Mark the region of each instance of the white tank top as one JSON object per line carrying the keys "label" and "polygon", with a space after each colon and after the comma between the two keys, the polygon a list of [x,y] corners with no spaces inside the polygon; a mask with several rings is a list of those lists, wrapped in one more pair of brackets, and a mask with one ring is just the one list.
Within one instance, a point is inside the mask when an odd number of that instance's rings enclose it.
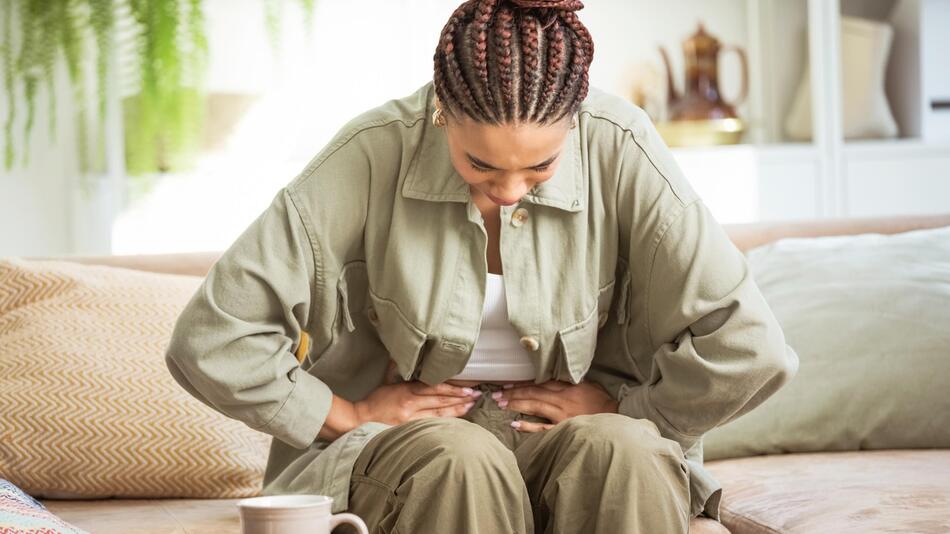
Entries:
{"label": "white tank top", "polygon": [[449,379],[490,381],[495,380],[535,380],[535,368],[530,355],[520,343],[520,337],[509,321],[503,275],[487,273],[486,293],[480,330],[472,354],[464,369]]}

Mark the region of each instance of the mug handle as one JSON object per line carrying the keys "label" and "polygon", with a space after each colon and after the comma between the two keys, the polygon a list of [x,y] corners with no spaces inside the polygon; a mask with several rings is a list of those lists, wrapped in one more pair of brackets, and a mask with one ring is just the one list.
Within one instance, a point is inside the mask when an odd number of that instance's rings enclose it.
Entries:
{"label": "mug handle", "polygon": [[360,517],[351,513],[339,513],[331,515],[330,520],[330,527],[331,531],[337,526],[343,523],[349,523],[356,527],[362,534],[369,534],[367,527]]}

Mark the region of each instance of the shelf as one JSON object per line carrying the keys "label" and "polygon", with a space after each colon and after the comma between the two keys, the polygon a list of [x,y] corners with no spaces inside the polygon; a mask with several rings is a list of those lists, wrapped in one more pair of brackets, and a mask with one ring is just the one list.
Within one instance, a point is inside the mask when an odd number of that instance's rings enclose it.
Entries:
{"label": "shelf", "polygon": [[928,142],[919,138],[900,138],[889,140],[859,140],[847,141],[842,148],[846,158],[854,158],[859,157],[865,160],[874,160],[916,158],[950,158],[950,143],[936,142]]}
{"label": "shelf", "polygon": [[745,143],[730,145],[686,147],[676,147],[670,149],[677,158],[697,158],[710,157],[727,159],[731,157],[740,158],[754,157],[758,159],[773,162],[787,160],[797,160],[803,158],[816,158],[818,154],[816,146],[810,143],[804,142],[800,143],[765,143],[761,144]]}

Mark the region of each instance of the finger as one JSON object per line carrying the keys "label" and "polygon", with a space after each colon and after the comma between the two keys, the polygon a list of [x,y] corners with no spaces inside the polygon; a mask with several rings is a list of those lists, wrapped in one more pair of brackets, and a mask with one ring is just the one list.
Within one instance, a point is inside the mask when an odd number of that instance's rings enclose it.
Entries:
{"label": "finger", "polygon": [[537,384],[531,382],[506,384],[502,390],[521,389],[535,387],[535,389],[539,387],[553,391],[562,391],[570,387],[574,386],[574,384],[556,380],[550,380]]}
{"label": "finger", "polygon": [[444,382],[432,386],[420,381],[415,381],[411,387],[412,391],[417,395],[446,395],[458,397],[470,397],[473,395],[469,392],[475,392],[470,388],[465,388],[449,384]]}
{"label": "finger", "polygon": [[410,401],[412,407],[416,409],[431,409],[461,405],[471,402],[474,403],[475,399],[466,397],[427,395],[421,395],[414,398]]}
{"label": "finger", "polygon": [[474,400],[466,403],[455,405],[421,410],[416,412],[410,419],[415,419],[429,417],[457,417],[465,414],[471,409],[474,404]]}
{"label": "finger", "polygon": [[499,400],[507,400],[511,401],[516,400],[538,400],[556,405],[562,396],[556,391],[536,386],[525,386],[520,388],[513,388],[504,392]]}
{"label": "finger", "polygon": [[523,421],[514,421],[519,425],[515,427],[518,431],[525,432],[538,432],[551,429],[555,424],[549,424],[537,422]]}
{"label": "finger", "polygon": [[541,388],[549,391],[556,392],[560,392],[564,390],[574,386],[575,385],[569,383],[556,380],[550,380],[539,384],[533,385],[537,388]]}
{"label": "finger", "polygon": [[559,420],[562,414],[562,410],[559,406],[536,400],[513,400],[508,403],[506,409],[523,413],[546,418],[550,420]]}

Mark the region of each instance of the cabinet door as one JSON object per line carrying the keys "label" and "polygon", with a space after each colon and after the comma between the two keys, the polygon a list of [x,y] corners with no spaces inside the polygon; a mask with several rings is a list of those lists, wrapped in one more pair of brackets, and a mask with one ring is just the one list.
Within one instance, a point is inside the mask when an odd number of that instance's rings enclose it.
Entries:
{"label": "cabinet door", "polygon": [[912,156],[883,159],[848,157],[846,161],[846,177],[848,216],[865,216],[950,213],[950,149]]}

